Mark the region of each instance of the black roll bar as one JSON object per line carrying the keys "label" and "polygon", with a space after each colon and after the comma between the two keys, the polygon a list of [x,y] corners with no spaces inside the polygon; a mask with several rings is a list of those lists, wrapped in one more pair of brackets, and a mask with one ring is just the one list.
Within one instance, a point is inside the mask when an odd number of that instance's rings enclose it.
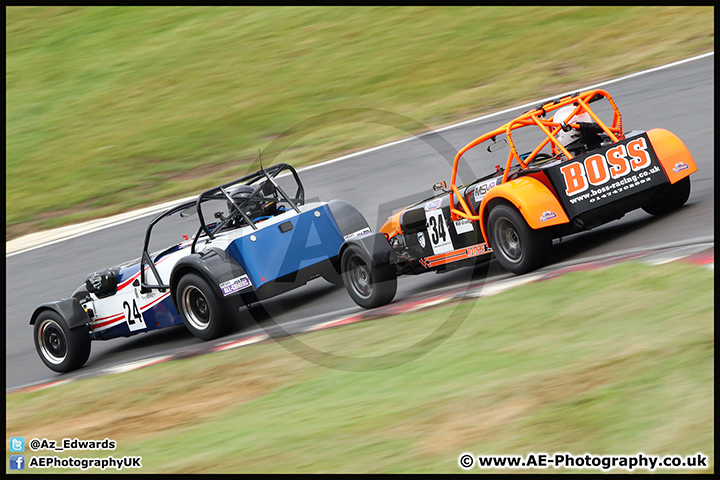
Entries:
{"label": "black roll bar", "polygon": [[[295,198],[304,201],[304,187],[294,167],[285,163],[279,163],[250,174],[231,182],[209,189],[202,193],[194,200],[177,205],[156,216],[147,227],[140,262],[140,274],[141,292],[145,293],[150,290],[157,289],[161,290],[170,289],[169,285],[163,284],[155,264],[148,250],[152,229],[161,219],[195,206],[200,224],[191,247],[191,252],[194,253],[198,239],[203,232],[211,239],[215,238],[204,219],[201,206],[204,201],[218,199],[220,194],[228,200],[232,206],[253,229],[257,230],[257,226],[243,211],[243,207],[252,200],[256,200],[265,184],[258,185],[249,196],[239,203],[234,200],[227,190],[230,187],[241,184],[250,184],[265,177],[296,212],[300,213],[298,205],[274,180],[277,175],[286,170],[292,174],[298,186]],[[146,265],[150,268],[157,282],[153,285],[147,284]],[[213,230],[225,223],[221,222]]]}

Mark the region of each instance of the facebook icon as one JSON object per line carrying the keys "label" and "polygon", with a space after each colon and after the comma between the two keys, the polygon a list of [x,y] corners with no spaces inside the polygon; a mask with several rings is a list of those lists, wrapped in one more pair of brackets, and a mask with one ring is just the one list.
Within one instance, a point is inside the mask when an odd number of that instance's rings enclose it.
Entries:
{"label": "facebook icon", "polygon": [[13,470],[24,470],[24,455],[11,455],[10,458],[10,469]]}

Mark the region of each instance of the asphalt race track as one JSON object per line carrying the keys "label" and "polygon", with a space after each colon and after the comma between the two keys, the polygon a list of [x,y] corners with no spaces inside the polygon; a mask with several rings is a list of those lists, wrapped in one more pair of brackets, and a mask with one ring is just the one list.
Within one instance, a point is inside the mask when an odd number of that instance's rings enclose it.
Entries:
{"label": "asphalt race track", "polygon": [[[693,61],[627,78],[601,86],[612,95],[622,113],[625,131],[664,128],[678,135],[691,150],[699,171],[692,175],[692,191],[687,206],[670,215],[656,219],[640,209],[604,226],[555,242],[550,262],[557,263],[625,250],[688,241],[714,241],[714,54]],[[181,326],[123,339],[93,342],[91,355],[86,366],[76,372],[60,375],[48,370],[38,357],[33,344],[29,317],[38,304],[67,297],[92,272],[139,257],[147,224],[152,217],[144,217],[77,237],[6,257],[6,390],[39,383],[86,375],[118,364],[195,347],[202,343]],[[403,206],[432,195],[432,185],[442,180],[449,182],[451,170],[449,163],[457,150],[479,135],[508,121],[524,111],[526,107],[377,149],[340,161],[300,171],[307,197],[325,201],[336,198],[348,201],[361,211],[375,231],[389,215]],[[288,331],[364,311],[355,305],[344,289],[317,278],[303,287],[262,303],[265,310]],[[494,260],[472,269],[468,268],[440,275],[433,274],[399,277],[396,302],[430,290],[466,284],[470,281],[510,277]],[[258,327],[246,312],[241,312],[233,339],[266,329],[272,337],[273,322],[264,322]],[[488,173],[491,166],[474,164],[469,158],[466,171],[459,173],[463,183],[471,182],[473,174]],[[292,163],[292,159],[281,155],[277,160]],[[181,239],[169,239],[169,245]]]}

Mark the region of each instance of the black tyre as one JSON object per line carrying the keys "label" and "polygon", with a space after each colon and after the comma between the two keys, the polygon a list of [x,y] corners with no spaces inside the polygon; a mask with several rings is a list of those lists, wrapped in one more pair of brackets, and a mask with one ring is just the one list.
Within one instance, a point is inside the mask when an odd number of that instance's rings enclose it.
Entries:
{"label": "black tyre", "polygon": [[232,303],[220,298],[204,278],[196,274],[187,273],[179,281],[175,293],[178,310],[187,328],[197,337],[203,340],[211,340],[225,335],[231,332],[233,318],[237,316]]}
{"label": "black tyre", "polygon": [[552,245],[552,239],[546,230],[533,230],[517,210],[507,205],[498,205],[491,210],[488,219],[487,229],[492,248],[496,258],[505,269],[515,274],[523,274],[536,269],[545,264]]}
{"label": "black tyre", "polygon": [[343,253],[341,259],[341,274],[343,282],[351,298],[360,306],[367,309],[378,307],[390,303],[393,299],[397,290],[397,278],[394,266],[388,264],[374,265],[363,250],[351,244]]}
{"label": "black tyre", "polygon": [[67,321],[54,311],[45,309],[37,318],[34,325],[34,341],[37,352],[45,365],[52,370],[58,372],[70,372],[83,366],[89,358],[91,346],[91,340],[89,332],[85,326],[76,328],[70,329]]}
{"label": "black tyre", "polygon": [[688,176],[675,183],[668,186],[667,190],[660,199],[641,208],[651,215],[661,215],[672,211],[680,207],[686,203],[689,197],[691,189],[690,177]]}

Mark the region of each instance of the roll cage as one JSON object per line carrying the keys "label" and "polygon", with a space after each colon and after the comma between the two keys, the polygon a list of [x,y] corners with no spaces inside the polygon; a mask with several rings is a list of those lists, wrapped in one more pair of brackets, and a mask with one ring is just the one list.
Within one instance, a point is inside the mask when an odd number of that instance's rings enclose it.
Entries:
{"label": "roll cage", "polygon": [[[561,131],[580,130],[587,127],[580,123],[568,124],[564,122],[557,123],[545,118],[547,114],[566,106],[571,105],[575,107],[567,117],[569,119],[586,111],[602,131],[613,143],[624,139],[621,114],[613,99],[606,91],[597,89],[558,98],[525,112],[513,120],[498,128],[478,137],[469,143],[456,154],[453,165],[449,194],[452,221],[462,218],[479,221],[482,215],[474,215],[456,185],[458,167],[460,159],[467,151],[489,140],[495,143],[498,136],[504,135],[511,148],[503,172],[502,183],[507,182],[513,166],[516,162],[522,171],[529,169],[533,160],[539,159],[538,155],[549,155],[539,153],[550,143],[551,158],[573,159],[573,155],[556,137]],[[519,154],[513,138],[513,131],[523,127],[538,127],[545,137],[529,154]],[[608,100],[613,110],[613,118],[610,126],[606,125],[590,107],[590,103],[604,99]],[[459,210],[454,200],[455,196],[459,201]]]}
{"label": "roll cage", "polygon": [[[154,218],[147,227],[140,264],[140,285],[143,292],[154,289],[162,291],[170,288],[169,285],[162,284],[155,263],[160,257],[180,249],[180,245],[176,244],[156,254],[154,260],[149,251],[150,240],[153,228],[163,219],[178,213],[184,217],[197,213],[200,225],[191,245],[191,253],[195,253],[199,237],[214,239],[218,233],[243,226],[248,226],[257,231],[260,218],[252,218],[243,210],[253,202],[283,202],[299,214],[299,206],[304,205],[304,188],[296,170],[289,164],[279,163],[251,174],[205,191],[194,200],[182,203],[165,211]],[[206,223],[202,205],[215,200],[226,200],[230,213],[226,216],[215,214],[219,222]],[[292,175],[297,187],[293,198],[275,181],[283,172]],[[147,283],[146,268],[151,270],[158,284],[152,285]],[[246,187],[242,197],[233,195],[240,187]]]}

